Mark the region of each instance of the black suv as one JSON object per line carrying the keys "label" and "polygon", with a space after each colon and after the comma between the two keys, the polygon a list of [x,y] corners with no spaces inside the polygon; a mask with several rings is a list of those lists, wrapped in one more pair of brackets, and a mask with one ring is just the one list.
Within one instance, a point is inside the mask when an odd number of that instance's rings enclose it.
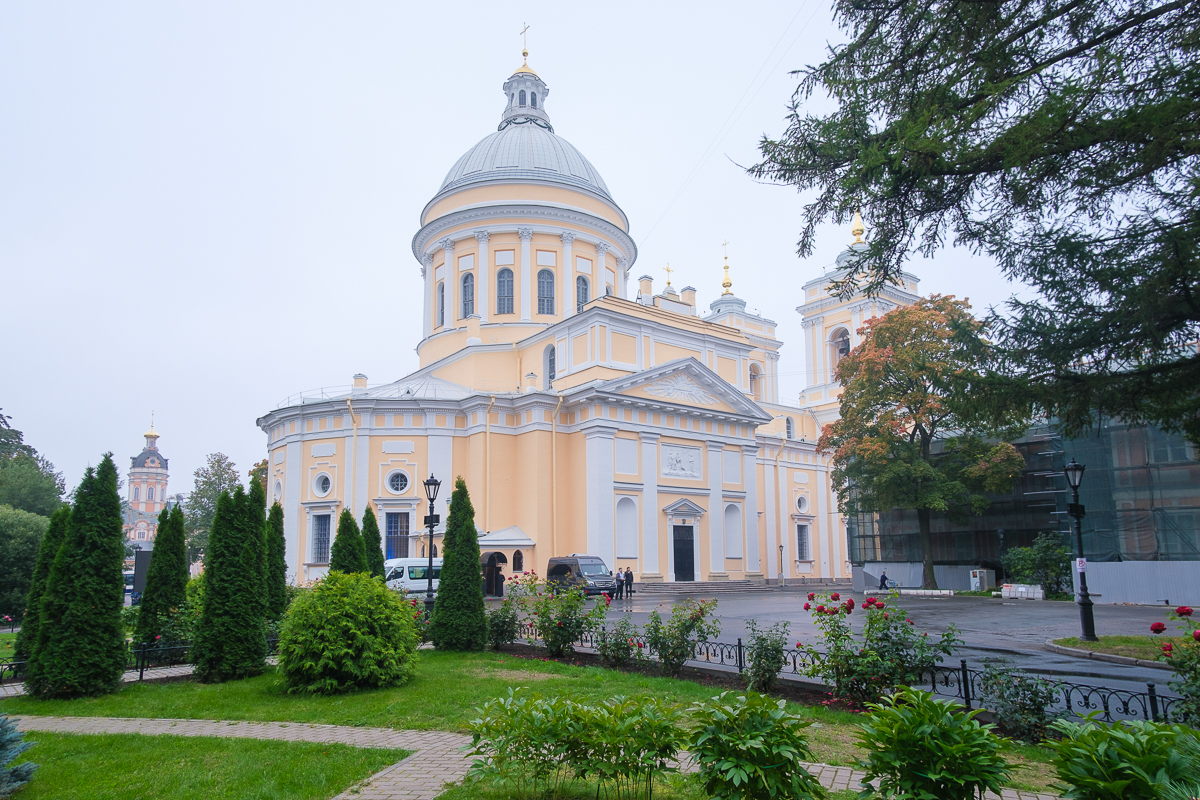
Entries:
{"label": "black suv", "polygon": [[564,590],[579,586],[587,595],[606,593],[612,594],[615,590],[615,581],[612,573],[600,557],[588,555],[572,554],[571,556],[550,558],[548,563],[547,580],[554,588]]}

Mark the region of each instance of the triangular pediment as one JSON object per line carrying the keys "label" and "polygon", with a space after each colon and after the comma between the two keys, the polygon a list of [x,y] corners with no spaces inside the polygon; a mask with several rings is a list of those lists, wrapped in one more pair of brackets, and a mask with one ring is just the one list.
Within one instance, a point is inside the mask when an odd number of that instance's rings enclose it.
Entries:
{"label": "triangular pediment", "polygon": [[705,510],[692,501],[686,498],[681,498],[664,507],[662,511],[669,516],[693,516],[698,517],[706,514]]}
{"label": "triangular pediment", "polygon": [[769,421],[771,417],[735,387],[691,356],[664,363],[650,369],[605,382],[595,387],[598,391],[632,397],[651,403],[689,407],[717,413],[732,414]]}

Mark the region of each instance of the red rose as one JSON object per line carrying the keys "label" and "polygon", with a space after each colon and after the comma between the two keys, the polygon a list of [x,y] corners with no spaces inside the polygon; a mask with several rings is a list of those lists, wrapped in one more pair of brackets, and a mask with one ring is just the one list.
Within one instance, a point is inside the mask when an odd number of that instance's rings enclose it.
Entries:
{"label": "red rose", "polygon": [[[823,613],[825,609],[825,607],[823,604],[816,607],[816,611],[819,613]],[[1156,624],[1160,624],[1162,623],[1158,623]]]}
{"label": "red rose", "polygon": [[638,641],[637,646],[639,649],[643,648],[643,643]]}
{"label": "red rose", "polygon": [[874,604],[877,600],[877,598],[873,597],[867,597],[864,602],[867,604]]}
{"label": "red rose", "polygon": [[909,618],[905,620],[908,624],[912,625],[914,624],[913,620],[910,619],[912,618]]}
{"label": "red rose", "polygon": [[1170,643],[1166,643],[1161,648],[1164,654],[1168,656],[1172,655],[1173,645]]}
{"label": "red rose", "polygon": [[853,598],[849,598],[846,602],[846,605],[850,608],[854,608],[855,606],[855,602]]}
{"label": "red rose", "polygon": [[886,621],[889,617],[889,616],[886,612],[883,616],[883,617]]}
{"label": "red rose", "polygon": [[810,610],[811,605],[809,604],[811,603],[805,602],[803,606],[803,610],[807,611]]}
{"label": "red rose", "polygon": [[1189,607],[1185,606],[1181,606],[1176,609],[1176,615],[1184,617],[1191,616],[1193,613],[1193,609]]}
{"label": "red rose", "polygon": [[1194,641],[1200,642],[1200,630],[1197,630],[1193,631],[1193,637]]}
{"label": "red rose", "polygon": [[879,609],[883,609],[886,605],[882,602],[876,601],[875,606],[875,608]]}
{"label": "red rose", "polygon": [[796,647],[798,650],[801,646],[801,643],[799,642],[796,643]]}
{"label": "red rose", "polygon": [[836,602],[841,600],[840,599],[840,594],[837,592],[833,592],[830,596],[832,600]]}
{"label": "red rose", "polygon": [[1151,631],[1156,634],[1162,633],[1166,628],[1165,624],[1161,622],[1154,622],[1150,627]]}
{"label": "red rose", "polygon": [[807,598],[810,602],[811,601],[815,600],[815,593],[812,592],[808,593]]}

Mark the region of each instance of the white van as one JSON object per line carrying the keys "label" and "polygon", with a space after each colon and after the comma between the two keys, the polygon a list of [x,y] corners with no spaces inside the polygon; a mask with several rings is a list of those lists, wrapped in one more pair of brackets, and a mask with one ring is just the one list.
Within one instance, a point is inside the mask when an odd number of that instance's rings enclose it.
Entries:
{"label": "white van", "polygon": [[[385,560],[385,582],[389,588],[406,591],[411,594],[420,594],[428,590],[428,576],[429,558],[396,558]],[[433,590],[437,592],[443,559],[439,558],[433,558]]]}

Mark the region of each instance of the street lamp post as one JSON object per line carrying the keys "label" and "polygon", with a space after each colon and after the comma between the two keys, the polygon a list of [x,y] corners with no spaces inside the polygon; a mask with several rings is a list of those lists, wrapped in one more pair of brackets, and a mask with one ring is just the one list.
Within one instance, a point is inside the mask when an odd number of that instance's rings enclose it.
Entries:
{"label": "street lamp post", "polygon": [[1079,503],[1079,488],[1085,468],[1073,459],[1065,466],[1064,473],[1072,492],[1073,500],[1068,509],[1068,513],[1075,521],[1077,556],[1077,566],[1080,587],[1078,604],[1080,609],[1081,629],[1080,640],[1093,642],[1098,641],[1095,631],[1093,604],[1088,591],[1086,577],[1086,561],[1083,550],[1082,529],[1082,519],[1085,515],[1084,506]]}
{"label": "street lamp post", "polygon": [[780,554],[779,557],[779,571],[778,575],[779,579],[779,583],[781,587],[783,586],[784,570],[783,562],[784,554],[784,546],[782,543],[778,545]]}
{"label": "street lamp post", "polygon": [[440,519],[434,512],[434,504],[440,488],[440,481],[436,480],[431,472],[430,478],[423,483],[429,504],[429,513],[425,518],[428,534],[427,553],[428,557],[427,574],[427,590],[425,602],[426,615],[427,619],[432,616],[435,600],[432,583],[433,567],[433,541],[434,529]]}

